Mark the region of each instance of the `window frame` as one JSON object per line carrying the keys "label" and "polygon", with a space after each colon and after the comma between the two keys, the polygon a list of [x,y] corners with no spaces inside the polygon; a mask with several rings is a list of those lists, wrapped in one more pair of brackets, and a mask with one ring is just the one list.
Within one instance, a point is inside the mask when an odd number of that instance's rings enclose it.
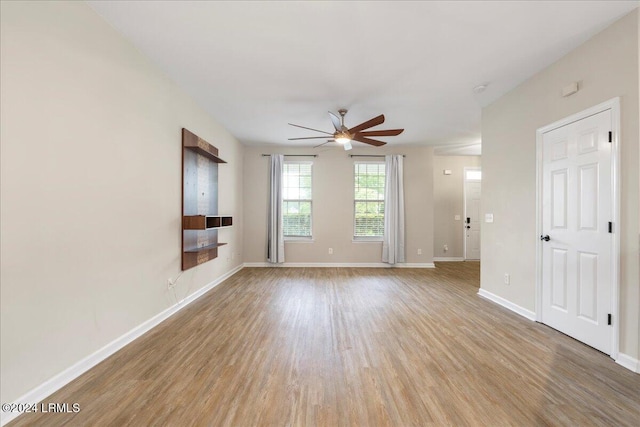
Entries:
{"label": "window frame", "polygon": [[[310,218],[309,222],[310,234],[309,236],[284,235],[284,242],[292,242],[299,241],[306,242],[313,241],[313,190],[314,186],[313,173],[313,160],[287,160],[285,159],[283,167],[282,191],[283,195],[282,202],[283,220],[284,222],[284,206],[285,202],[308,202],[310,205],[310,212],[309,214]],[[286,199],[284,196],[284,166],[289,164],[299,164],[297,165],[305,164],[310,166],[311,192],[311,199]]]}
{"label": "window frame", "polygon": [[[356,204],[359,202],[366,202],[370,200],[356,199],[356,187],[355,187],[357,175],[356,170],[356,165],[361,164],[376,164],[385,166],[385,193],[386,191],[386,164],[384,160],[354,160],[352,169],[353,173],[353,200],[352,209],[353,231],[352,242],[382,242],[384,237],[384,229],[382,235],[370,236],[356,236]],[[385,205],[385,216],[386,214],[386,199],[383,192],[383,199],[381,200]]]}

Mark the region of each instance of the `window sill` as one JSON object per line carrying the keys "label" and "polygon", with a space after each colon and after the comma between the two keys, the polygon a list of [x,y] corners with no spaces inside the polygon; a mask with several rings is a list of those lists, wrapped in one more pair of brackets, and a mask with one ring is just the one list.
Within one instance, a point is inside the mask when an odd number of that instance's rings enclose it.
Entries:
{"label": "window sill", "polygon": [[285,237],[284,240],[285,243],[314,243],[314,239],[311,237]]}
{"label": "window sill", "polygon": [[380,243],[384,242],[382,237],[379,237],[375,236],[377,237],[353,237],[352,239],[352,243]]}

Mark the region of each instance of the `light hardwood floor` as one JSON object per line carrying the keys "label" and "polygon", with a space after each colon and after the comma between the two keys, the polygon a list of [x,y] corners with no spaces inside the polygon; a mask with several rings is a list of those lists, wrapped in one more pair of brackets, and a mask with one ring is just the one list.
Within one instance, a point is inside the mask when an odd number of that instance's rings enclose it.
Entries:
{"label": "light hardwood floor", "polygon": [[478,296],[479,263],[439,263],[437,269],[283,268],[246,268],[161,325],[45,400],[49,402],[80,403],[81,411],[76,414],[26,414],[11,425],[144,426],[148,425],[275,426],[504,426],[564,425],[640,426],[640,376],[615,364],[609,357],[547,327],[522,318]]}

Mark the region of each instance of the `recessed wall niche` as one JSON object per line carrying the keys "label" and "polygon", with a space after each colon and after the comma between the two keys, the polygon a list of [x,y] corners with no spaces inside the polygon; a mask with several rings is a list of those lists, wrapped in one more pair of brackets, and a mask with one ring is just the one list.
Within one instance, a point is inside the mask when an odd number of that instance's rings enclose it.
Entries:
{"label": "recessed wall niche", "polygon": [[219,157],[217,148],[183,127],[182,132],[183,159],[182,166],[182,270],[186,270],[216,258],[218,254],[218,248],[226,243],[218,242],[218,228],[231,226],[233,221],[231,216],[218,216],[218,165],[226,162]]}

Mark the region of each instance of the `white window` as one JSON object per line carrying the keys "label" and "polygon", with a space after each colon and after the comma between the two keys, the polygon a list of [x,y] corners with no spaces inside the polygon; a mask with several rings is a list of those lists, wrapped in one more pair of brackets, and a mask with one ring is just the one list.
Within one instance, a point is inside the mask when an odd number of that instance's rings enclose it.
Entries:
{"label": "white window", "polygon": [[354,237],[362,239],[381,239],[384,231],[384,215],[385,205],[384,201],[385,185],[385,164],[380,162],[356,162],[354,165],[355,170],[354,179],[355,188],[354,195]]}
{"label": "white window", "polygon": [[283,166],[283,228],[285,238],[310,238],[312,235],[312,162],[285,162]]}
{"label": "white window", "polygon": [[468,181],[481,181],[481,170],[473,169],[466,169],[465,172],[465,180]]}

